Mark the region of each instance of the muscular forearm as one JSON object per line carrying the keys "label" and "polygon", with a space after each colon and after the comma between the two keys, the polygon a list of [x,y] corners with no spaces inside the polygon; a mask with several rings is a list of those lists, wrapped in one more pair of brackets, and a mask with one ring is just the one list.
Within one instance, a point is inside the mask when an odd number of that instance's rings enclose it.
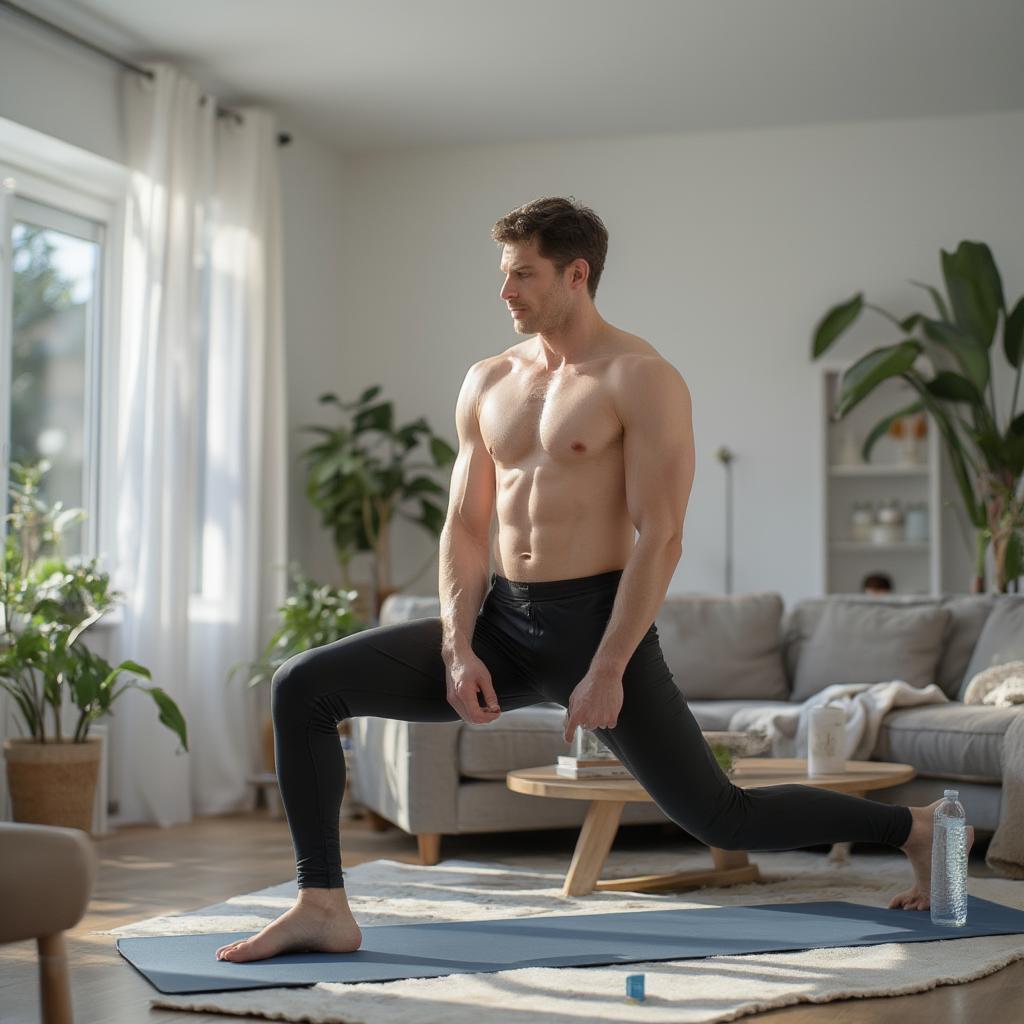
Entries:
{"label": "muscular forearm", "polygon": [[621,675],[640,642],[654,620],[662,603],[681,553],[681,542],[677,539],[667,541],[661,536],[645,536],[641,533],[619,581],[612,611],[601,641],[591,661],[591,668]]}
{"label": "muscular forearm", "polygon": [[439,588],[442,628],[442,658],[450,666],[452,658],[471,650],[471,642],[476,620],[489,580],[489,555],[488,544],[468,531],[455,520],[449,520],[441,532],[439,555]]}

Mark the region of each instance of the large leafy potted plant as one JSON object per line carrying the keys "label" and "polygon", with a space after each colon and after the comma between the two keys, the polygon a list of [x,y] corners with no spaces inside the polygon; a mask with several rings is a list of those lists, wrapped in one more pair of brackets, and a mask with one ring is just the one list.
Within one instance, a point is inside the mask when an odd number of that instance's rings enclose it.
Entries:
{"label": "large leafy potted plant", "polygon": [[[153,699],[159,711],[159,720],[174,732],[188,751],[186,723],[176,703],[160,687],[143,687],[131,678],[116,686],[122,672],[150,679],[149,670],[129,659],[114,667],[86,647],[81,638],[88,628],[113,607],[122,594],[109,589],[109,575],[97,569],[97,560],[63,559],[61,551],[62,531],[87,515],[83,509],[65,508],[60,501],[50,507],[39,495],[39,481],[51,465],[44,460],[33,466],[11,463],[12,511],[3,520],[11,526],[4,542],[3,574],[0,578],[0,685],[12,698],[27,735],[4,740],[4,753],[14,820],[90,830],[100,756],[100,737],[88,735],[91,723],[111,710],[111,706],[127,688],[139,688]],[[63,734],[62,719],[66,692],[79,712],[71,737]],[[47,716],[53,724],[47,731]]]}
{"label": "large leafy potted plant", "polygon": [[[277,668],[294,655],[324,645],[361,630],[368,626],[353,612],[352,603],[356,595],[355,591],[339,589],[317,583],[301,572],[299,566],[293,562],[290,568],[292,580],[291,593],[277,610],[281,624],[269,640],[256,661],[240,661],[231,666],[228,677],[228,684],[243,667],[249,672],[245,685],[250,689],[260,686],[271,680]],[[275,770],[273,721],[268,709],[262,723],[262,738],[264,762],[269,771]]]}
{"label": "large leafy potted plant", "polygon": [[[843,374],[832,420],[839,420],[885,380],[898,377],[909,383],[919,397],[915,402],[886,416],[867,434],[862,453],[866,462],[876,441],[901,417],[923,410],[936,422],[949,457],[966,513],[975,531],[976,569],[971,591],[985,590],[986,556],[991,545],[994,568],[994,589],[1001,592],[1024,571],[1024,500],[1020,494],[1024,463],[1024,413],[1016,413],[1024,344],[1024,296],[1008,311],[1001,278],[988,245],[964,240],[953,254],[940,249],[948,302],[934,286],[912,281],[930,293],[938,316],[915,313],[901,320],[877,306],[865,303],[862,291],[829,310],[817,325],[812,338],[812,360],[822,356],[867,306],[886,317],[905,335],[919,334],[872,350],[853,363]],[[997,410],[990,355],[999,324],[1002,328],[1002,349],[1016,376],[1011,406],[1001,424]],[[916,364],[923,354],[932,365],[927,377]]]}
{"label": "large leafy potted plant", "polygon": [[[391,578],[390,525],[398,515],[424,528],[436,539],[441,536],[446,510],[432,499],[446,497],[447,489],[427,474],[452,465],[457,454],[445,440],[435,435],[424,417],[396,428],[392,401],[375,401],[382,387],[370,386],[354,402],[341,402],[333,392],[320,395],[319,403],[330,403],[351,414],[351,421],[336,427],[314,425],[301,428],[324,435],[322,440],[302,453],[308,462],[307,496],[322,513],[322,524],[331,531],[339,560],[344,588],[353,589],[348,566],[357,552],[370,552],[372,565],[370,585],[373,596],[373,614],[378,615],[385,596],[409,586],[427,569],[435,553],[408,579],[396,585]],[[426,442],[432,462],[416,461],[419,443]],[[412,503],[419,509],[414,516],[404,510],[405,503]]]}

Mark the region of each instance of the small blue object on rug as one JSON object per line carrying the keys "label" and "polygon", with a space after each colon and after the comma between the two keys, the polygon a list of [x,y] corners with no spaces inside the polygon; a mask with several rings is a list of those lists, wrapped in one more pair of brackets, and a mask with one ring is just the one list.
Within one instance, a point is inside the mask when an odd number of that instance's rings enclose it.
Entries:
{"label": "small blue object on rug", "polygon": [[634,1002],[642,1002],[645,998],[644,984],[645,974],[634,974],[626,976],[626,995],[628,999]]}

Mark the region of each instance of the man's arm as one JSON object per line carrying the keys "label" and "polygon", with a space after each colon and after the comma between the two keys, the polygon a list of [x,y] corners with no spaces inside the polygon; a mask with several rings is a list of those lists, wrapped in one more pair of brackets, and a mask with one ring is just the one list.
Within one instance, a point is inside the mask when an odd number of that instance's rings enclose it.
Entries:
{"label": "man's arm", "polygon": [[659,357],[643,357],[624,366],[614,398],[624,429],[623,445],[626,494],[630,517],[640,535],[621,577],[606,631],[591,661],[591,668],[620,676],[657,614],[681,553],[684,521],[695,469],[691,398],[687,385],[675,367]]}
{"label": "man's arm", "polygon": [[471,642],[476,620],[489,580],[489,531],[495,504],[495,466],[481,435],[478,416],[478,404],[484,372],[483,360],[470,366],[462,385],[456,405],[456,421],[459,449],[451,475],[448,511],[440,538],[439,561],[439,590],[442,626],[442,656],[449,668],[453,659],[471,651]]}

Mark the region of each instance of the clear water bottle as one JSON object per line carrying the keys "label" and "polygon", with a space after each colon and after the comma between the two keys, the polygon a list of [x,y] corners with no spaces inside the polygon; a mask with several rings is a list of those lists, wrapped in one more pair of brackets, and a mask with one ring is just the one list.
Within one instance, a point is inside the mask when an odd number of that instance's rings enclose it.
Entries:
{"label": "clear water bottle", "polygon": [[968,870],[967,825],[964,807],[958,800],[958,790],[945,788],[943,802],[935,809],[931,869],[930,915],[933,924],[954,927],[965,926],[967,918],[967,880]]}

